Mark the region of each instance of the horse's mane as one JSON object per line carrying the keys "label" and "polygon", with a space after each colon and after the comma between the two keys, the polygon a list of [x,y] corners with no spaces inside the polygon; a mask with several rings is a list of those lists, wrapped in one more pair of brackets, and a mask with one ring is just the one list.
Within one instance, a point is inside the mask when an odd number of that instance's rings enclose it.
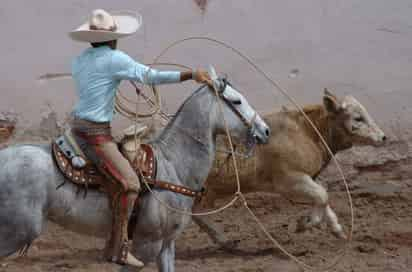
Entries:
{"label": "horse's mane", "polygon": [[154,141],[155,141],[161,137],[165,131],[166,131],[173,125],[176,120],[176,119],[182,111],[185,106],[190,100],[207,86],[208,85],[204,84],[191,93],[183,102],[179,107],[178,109],[171,120],[170,120],[164,128],[159,136],[154,139]]}
{"label": "horse's mane", "polygon": [[196,95],[208,85],[204,84],[194,91],[190,96],[186,98],[182,104],[180,105],[178,109],[174,115],[174,116],[170,122],[168,123],[172,123],[174,120],[181,112],[184,107],[191,99],[193,97]]}

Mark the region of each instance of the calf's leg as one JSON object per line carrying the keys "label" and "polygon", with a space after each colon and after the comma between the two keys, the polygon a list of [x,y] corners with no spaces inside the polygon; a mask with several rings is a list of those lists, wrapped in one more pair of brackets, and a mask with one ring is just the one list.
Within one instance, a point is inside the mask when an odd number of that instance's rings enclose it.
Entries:
{"label": "calf's leg", "polygon": [[346,236],[341,225],[339,224],[337,216],[328,203],[328,193],[321,185],[317,183],[308,175],[301,173],[295,173],[288,176],[283,180],[282,189],[284,191],[289,195],[293,197],[295,196],[302,197],[312,202],[314,206],[310,216],[301,218],[298,222],[297,231],[302,231],[311,228],[320,224],[325,217],[327,223],[331,228],[334,235],[345,240]]}
{"label": "calf's leg", "polygon": [[208,220],[203,216],[193,216],[192,219],[199,227],[201,230],[205,232],[214,243],[220,246],[224,249],[230,250],[235,248],[239,242],[239,240],[229,240],[224,234],[221,228],[220,228],[215,224]]}

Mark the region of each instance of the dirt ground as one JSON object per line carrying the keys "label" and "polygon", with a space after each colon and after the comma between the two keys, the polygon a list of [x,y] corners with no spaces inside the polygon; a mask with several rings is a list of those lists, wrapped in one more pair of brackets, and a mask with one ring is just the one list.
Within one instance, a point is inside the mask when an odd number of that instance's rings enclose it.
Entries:
{"label": "dirt ground", "polygon": [[[412,163],[408,143],[392,145],[383,149],[366,148],[349,152],[340,158],[349,179],[354,202],[355,226],[353,240],[349,245],[347,253],[331,271],[350,272],[379,272],[383,271],[404,272],[412,271],[412,173],[409,169]],[[211,217],[230,239],[238,241],[237,248],[229,252],[221,249],[210,241],[205,233],[201,232],[197,226],[192,223],[177,242],[177,271],[278,271],[287,272],[302,271],[295,263],[286,257],[268,241],[258,229],[239,202],[238,204],[221,214]],[[286,249],[305,262],[316,267],[313,271],[320,271],[320,267],[332,262],[345,246],[345,242],[337,240],[326,230],[326,226],[303,233],[295,233],[296,220],[309,211],[309,206],[292,203],[276,194],[264,193],[253,193],[246,196],[251,208]],[[18,272],[27,271],[119,271],[119,266],[104,263],[100,257],[103,240],[82,236],[65,230],[50,222],[44,233],[34,244],[26,257],[10,258],[0,264],[0,271]],[[349,229],[350,215],[343,186],[331,166],[319,180],[329,188],[331,202],[344,226]],[[152,263],[142,271],[157,271]],[[217,204],[223,204],[224,199]]]}
{"label": "dirt ground", "polygon": [[[381,124],[399,118],[403,127],[411,127],[412,39],[412,5],[410,0],[386,1],[367,0],[327,1],[249,1],[245,0],[217,1],[195,0],[201,10],[191,1],[111,0],[23,1],[2,0],[0,22],[4,35],[12,42],[2,43],[2,65],[0,69],[1,95],[0,108],[23,114],[17,126],[34,126],[23,138],[29,141],[45,140],[58,130],[55,116],[65,117],[72,109],[75,98],[74,86],[71,80],[40,81],[38,76],[52,72],[69,72],[71,59],[85,49],[83,44],[70,42],[65,33],[80,23],[90,10],[100,7],[110,10],[136,10],[144,16],[144,26],[136,36],[123,40],[120,48],[141,62],[149,62],[170,43],[180,38],[203,35],[214,37],[229,43],[244,52],[302,103],[319,103],[323,87],[328,87],[339,95],[354,94]],[[353,240],[346,255],[333,270],[344,272],[375,272],[379,271],[412,272],[412,158],[409,145],[403,143],[384,149],[361,149],[348,152],[342,159],[354,198],[355,228]],[[238,204],[223,213],[212,217],[230,239],[239,240],[238,249],[231,252],[223,251],[192,223],[177,242],[177,271],[300,271],[297,265],[278,251],[259,231],[242,206]],[[318,267],[330,262],[344,247],[344,242],[336,240],[324,227],[300,234],[295,233],[296,219],[309,212],[309,206],[292,203],[276,194],[254,193],[247,196],[250,206],[284,247],[303,261]],[[103,241],[69,232],[51,223],[24,258],[11,258],[0,263],[0,271],[22,272],[27,271],[118,271],[119,267],[103,262],[100,258]],[[242,89],[250,102],[262,111],[269,111],[287,102],[280,94],[273,95],[271,86],[236,56],[223,49],[199,42],[177,48],[164,59],[201,68],[212,64]],[[320,181],[328,187],[331,202],[345,228],[349,227],[350,216],[342,184],[333,169],[328,169]],[[164,89],[162,95],[167,103],[164,108],[171,113],[195,87],[176,85]],[[50,105],[59,111],[53,115],[48,113]],[[142,271],[155,271],[154,265],[150,265]],[[380,155],[384,157],[383,161],[373,160]],[[29,39],[31,50],[26,50]]]}

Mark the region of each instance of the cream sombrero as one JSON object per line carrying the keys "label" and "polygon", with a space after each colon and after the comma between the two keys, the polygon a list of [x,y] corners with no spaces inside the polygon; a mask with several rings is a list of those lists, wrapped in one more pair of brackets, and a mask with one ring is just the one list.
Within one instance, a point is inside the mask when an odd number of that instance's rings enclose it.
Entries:
{"label": "cream sombrero", "polygon": [[92,12],[91,16],[87,22],[83,24],[75,30],[69,33],[69,35],[73,40],[77,41],[93,43],[96,42],[102,42],[116,40],[131,35],[139,29],[142,23],[142,18],[139,14],[130,12],[115,12],[111,14],[104,10],[100,9],[97,9]]}

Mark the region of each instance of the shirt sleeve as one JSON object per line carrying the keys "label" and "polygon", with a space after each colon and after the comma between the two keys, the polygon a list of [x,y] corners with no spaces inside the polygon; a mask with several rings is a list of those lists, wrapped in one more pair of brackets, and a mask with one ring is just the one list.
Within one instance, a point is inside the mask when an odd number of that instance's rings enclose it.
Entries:
{"label": "shirt sleeve", "polygon": [[150,85],[154,85],[170,83],[176,83],[180,81],[181,72],[177,71],[159,71],[137,62],[127,55],[119,51],[115,51],[112,56],[110,68],[110,72],[115,79],[122,80],[131,80]]}

